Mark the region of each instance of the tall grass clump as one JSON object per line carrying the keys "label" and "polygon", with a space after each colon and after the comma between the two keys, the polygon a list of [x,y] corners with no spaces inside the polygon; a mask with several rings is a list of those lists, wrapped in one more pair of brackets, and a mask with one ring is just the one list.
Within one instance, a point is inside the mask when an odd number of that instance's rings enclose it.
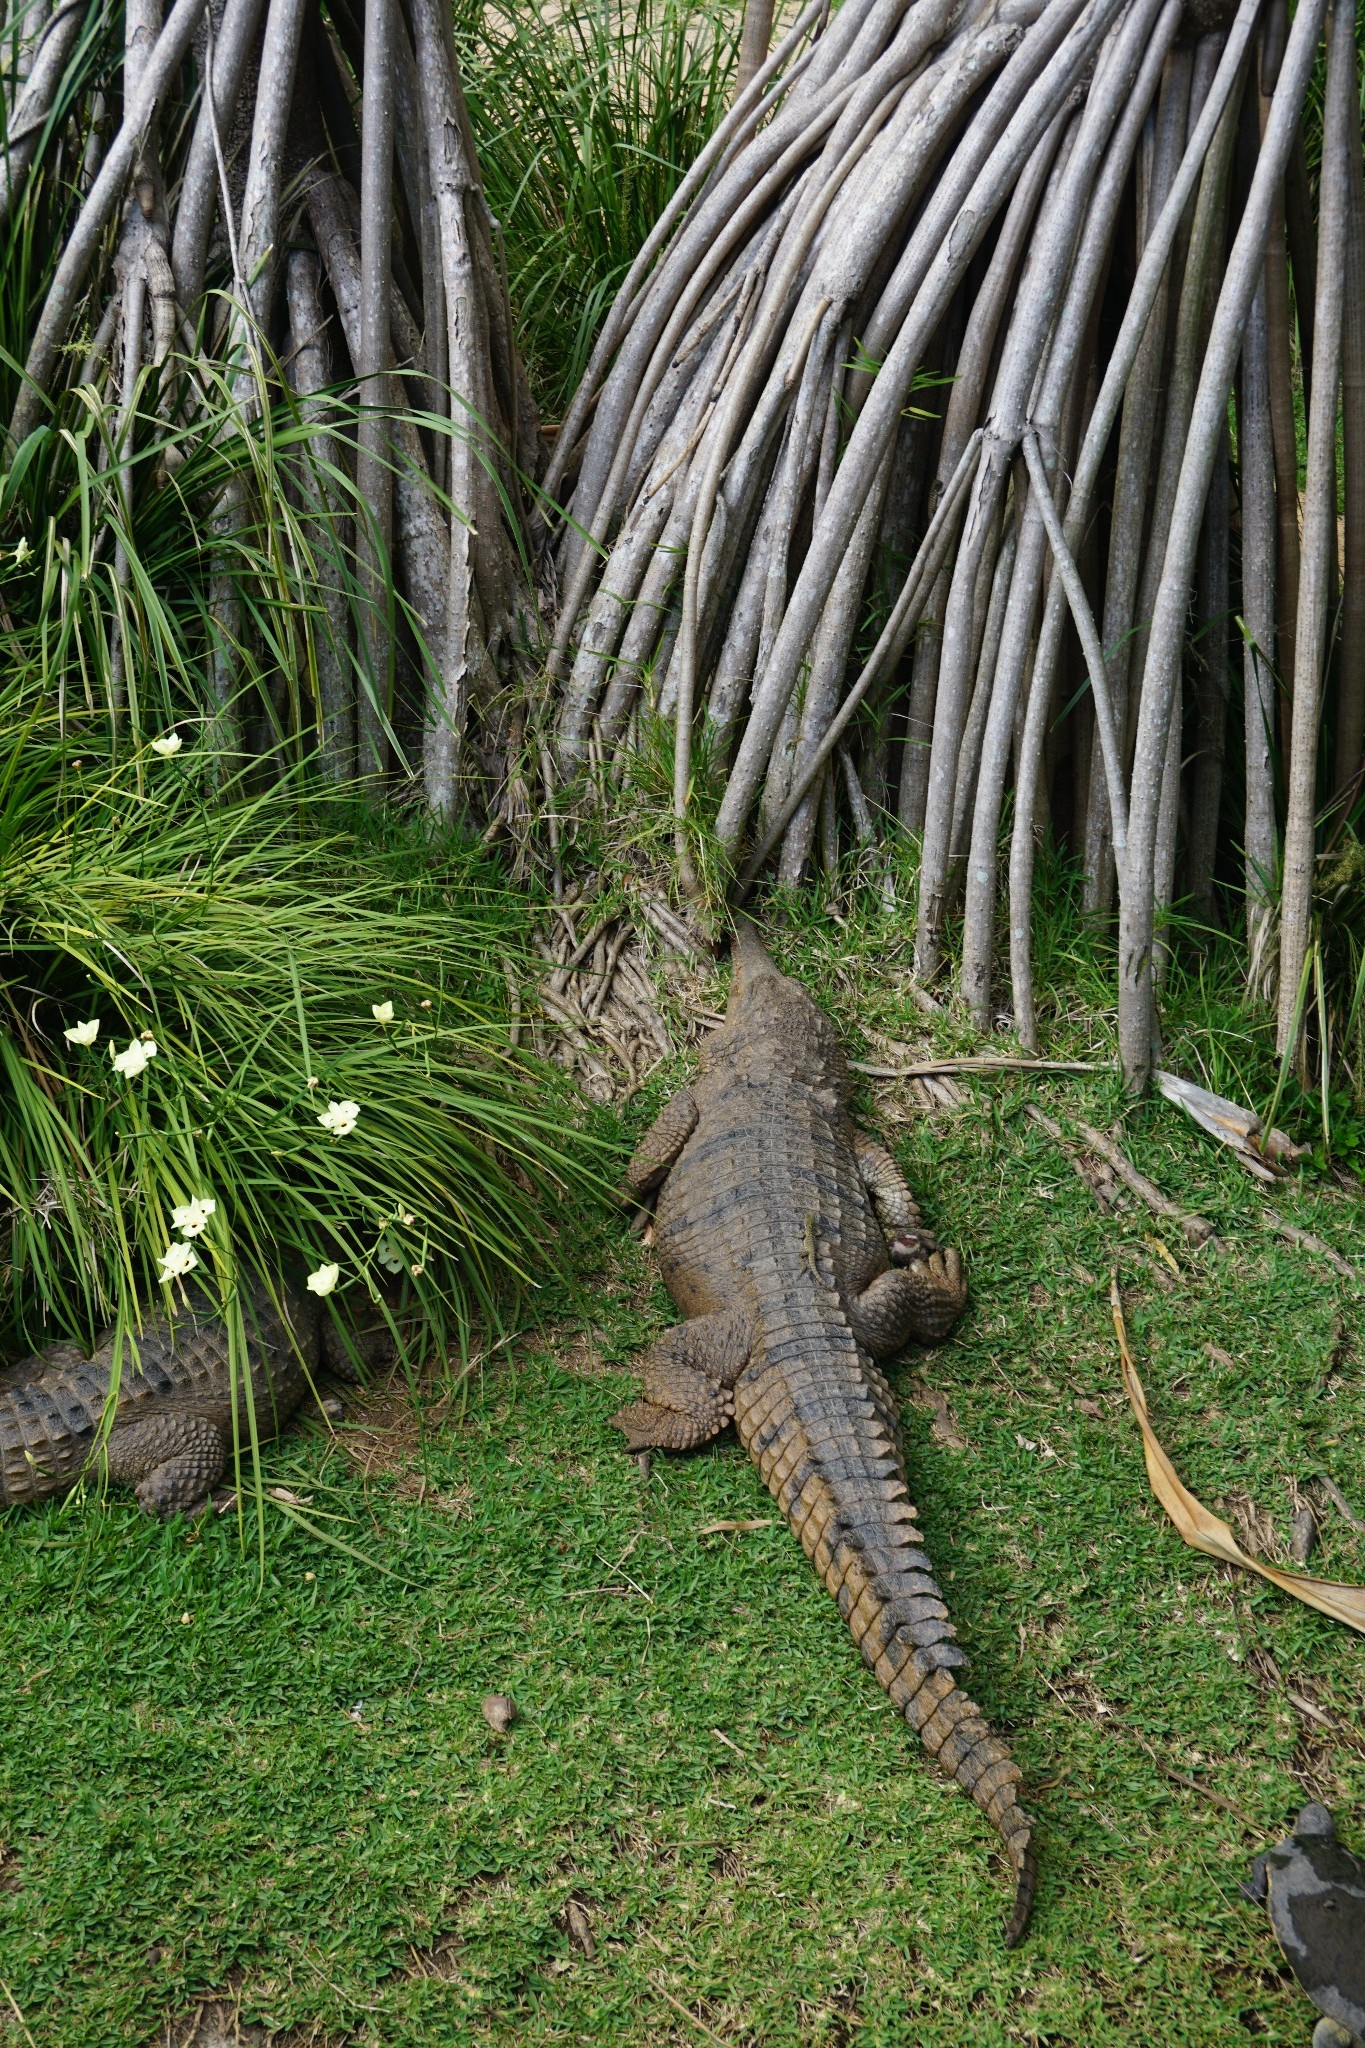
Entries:
{"label": "tall grass clump", "polygon": [[280,1278],[339,1267],[330,1302],[344,1325],[395,1293],[440,1356],[497,1322],[511,1293],[551,1260],[556,1207],[568,1185],[585,1185],[567,1103],[542,1071],[508,1043],[505,974],[524,941],[525,914],[474,852],[425,828],[371,825],[346,792],[300,797],[297,777],[254,789],[224,778],[189,724],[115,762],[61,734],[48,714],[23,715],[11,694],[0,747],[0,1351],[21,1352],[61,1336],[82,1339],[180,1294],[165,1278],[175,1210],[198,1199],[215,1205],[193,1246],[200,1280],[225,1299],[244,1271]]}
{"label": "tall grass clump", "polygon": [[520,343],[536,395],[551,420],[557,418],[581,376],[611,299],[688,167],[721,119],[733,93],[740,11],[708,0],[543,0],[505,9],[480,0],[455,0],[456,31],[466,92],[490,205],[501,223]]}

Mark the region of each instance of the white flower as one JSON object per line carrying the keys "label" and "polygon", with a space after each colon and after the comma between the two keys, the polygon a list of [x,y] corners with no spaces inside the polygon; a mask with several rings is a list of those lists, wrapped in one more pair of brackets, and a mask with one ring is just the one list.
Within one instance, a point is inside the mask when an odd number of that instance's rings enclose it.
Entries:
{"label": "white flower", "polygon": [[16,566],[22,566],[30,557],[33,551],[26,537],[22,537],[14,549],[12,560]]}
{"label": "white flower", "polygon": [[317,1120],[324,1128],[339,1136],[347,1135],[355,1129],[360,1106],[351,1100],[330,1101],[327,1111],[319,1114]]}
{"label": "white flower", "polygon": [[172,729],[170,733],[151,742],[151,750],[163,758],[170,758],[179,752],[184,744],[179,732]]}
{"label": "white flower", "polygon": [[306,1283],[308,1290],[321,1297],[330,1294],[337,1285],[340,1269],[338,1263],[325,1263],[308,1275]]}
{"label": "white flower", "polygon": [[403,1270],[406,1263],[403,1253],[386,1237],[381,1237],[376,1248],[376,1255],[381,1265],[390,1273],[397,1274]]}
{"label": "white flower", "polygon": [[118,1052],[111,1046],[111,1058],[116,1072],[128,1078],[134,1078],[143,1072],[151,1059],[157,1055],[157,1047],[153,1038],[134,1039],[123,1053]]}
{"label": "white flower", "polygon": [[372,1014],[375,1020],[381,1023],[387,1023],[393,1021],[394,1013],[394,1005],[390,999],[372,1006]]}
{"label": "white flower", "polygon": [[202,1234],[210,1217],[216,1213],[216,1200],[209,1197],[196,1197],[186,1204],[172,1208],[172,1225],[184,1239],[196,1238]]}
{"label": "white flower", "polygon": [[96,1017],[65,1029],[63,1034],[68,1043],[79,1046],[87,1046],[96,1042],[100,1029],[100,1020]]}
{"label": "white flower", "polygon": [[199,1264],[198,1255],[188,1243],[172,1242],[160,1257],[161,1277],[163,1284],[168,1284],[173,1280],[193,1271]]}

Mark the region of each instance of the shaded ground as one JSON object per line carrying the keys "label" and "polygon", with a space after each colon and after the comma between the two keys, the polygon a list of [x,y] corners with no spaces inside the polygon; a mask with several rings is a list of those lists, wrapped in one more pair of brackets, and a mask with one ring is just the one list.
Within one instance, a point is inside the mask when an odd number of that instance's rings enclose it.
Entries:
{"label": "shaded ground", "polygon": [[[607,1427],[636,1350],[669,1314],[643,1247],[619,1235],[585,1314],[487,1364],[422,1424],[399,1389],[365,1401],[338,1433],[275,1446],[268,1471],[372,1565],[273,1515],[263,1583],[229,1516],[191,1529],[147,1524],[126,1501],[35,1511],[0,1523],[0,2041],[36,2048],[311,2043],[327,2048],[469,2043],[981,2044],[1304,2044],[1312,2027],[1262,1919],[1236,1892],[1250,1856],[1309,1794],[1339,1807],[1358,1847],[1365,1802],[1365,1642],[1182,1547],[1147,1494],[1136,1430],[1120,1395],[1106,1292],[1114,1257],[1154,1419],[1185,1481],[1251,1539],[1286,1558],[1293,1512],[1325,1471],[1365,1517],[1365,1380],[1359,1288],[1263,1230],[1261,1191],[1170,1108],[1130,1113],[1124,1143],[1157,1183],[1217,1224],[1219,1243],[1198,1250],[1132,1205],[1108,1215],[1022,1105],[1108,1127],[1121,1106],[1110,1080],[969,1082],[960,1107],[878,1083],[876,1111],[942,1233],[965,1247],[974,1300],[953,1343],[895,1368],[927,1538],[973,1664],[972,1691],[1013,1740],[1036,1797],[1044,1873],[1033,1935],[1012,1955],[998,1945],[1008,1890],[986,1823],[922,1761],[732,1440],[689,1460],[657,1460],[647,1488]],[[827,999],[916,1050],[954,1040],[903,1002],[884,960],[875,989],[812,954],[808,969]],[[1272,1196],[1274,1206],[1365,1264],[1365,1220],[1357,1199],[1317,1182]],[[1325,1506],[1316,1569],[1365,1579],[1365,1537]],[[479,1713],[489,1692],[512,1693],[521,1718],[500,1738]]]}

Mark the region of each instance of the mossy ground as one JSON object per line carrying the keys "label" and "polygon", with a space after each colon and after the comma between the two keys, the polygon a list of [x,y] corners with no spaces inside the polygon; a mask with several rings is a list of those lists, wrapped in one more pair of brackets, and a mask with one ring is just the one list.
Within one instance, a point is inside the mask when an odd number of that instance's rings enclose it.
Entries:
{"label": "mossy ground", "polygon": [[[1195,1252],[1136,1206],[1107,1218],[1022,1105],[1108,1124],[1122,1107],[1114,1082],[1103,1076],[972,1081],[966,1107],[919,1113],[898,1084],[877,1084],[865,1107],[894,1143],[937,1229],[966,1249],[973,1303],[948,1346],[897,1366],[914,1488],[984,1709],[1011,1737],[1035,1794],[1043,1875],[1033,1933],[1014,1954],[999,1945],[1007,1889],[988,1827],[920,1758],[733,1440],[640,1477],[608,1426],[639,1346],[671,1314],[645,1251],[614,1224],[578,1307],[482,1367],[422,1434],[392,1402],[375,1430],[286,1440],[267,1468],[373,1564],[323,1544],[282,1516],[271,1525],[264,1581],[231,1520],[152,1526],[126,1499],[53,1506],[0,1521],[0,2041],[43,2048],[146,2042],[205,1995],[233,1985],[242,2018],[301,2042],[411,2048],[450,2043],[1013,2044],[1219,2048],[1241,2039],[1303,2046],[1312,2025],[1261,1916],[1237,1894],[1248,1860],[1308,1795],[1326,1798],[1365,1847],[1365,1642],[1182,1546],[1147,1492],[1136,1429],[1120,1394],[1106,1286],[1115,1259],[1155,1422],[1186,1482],[1222,1513],[1268,1515],[1284,1556],[1295,1489],[1325,1470],[1365,1513],[1360,1291],[1262,1228],[1263,1193],[1172,1108],[1130,1110],[1124,1142],[1154,1180],[1216,1223],[1219,1243]],[[910,1006],[897,975],[907,943],[823,925],[793,935],[791,959],[843,1019],[937,1051],[961,1042]],[[1216,993],[1188,987],[1171,1063],[1222,1083],[1264,1077],[1264,1056]],[[1273,1206],[1365,1262],[1365,1216],[1354,1197],[1317,1178],[1272,1196]],[[1365,1540],[1329,1511],[1316,1564],[1326,1574],[1365,1579]],[[486,1728],[479,1704],[492,1691],[512,1693],[521,1718],[505,1738]],[[1055,1043],[1106,1053],[1107,1026],[1058,1019]],[[570,1940],[569,1900],[586,1911],[596,1955]]]}

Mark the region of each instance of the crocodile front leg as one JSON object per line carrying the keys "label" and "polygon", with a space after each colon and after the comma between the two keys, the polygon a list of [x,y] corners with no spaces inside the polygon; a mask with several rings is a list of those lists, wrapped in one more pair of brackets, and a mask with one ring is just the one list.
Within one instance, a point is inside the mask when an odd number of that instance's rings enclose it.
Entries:
{"label": "crocodile front leg", "polygon": [[731,1310],[694,1318],[665,1332],[643,1359],[644,1399],[629,1405],[612,1417],[613,1424],[624,1432],[631,1452],[656,1447],[680,1451],[697,1448],[719,1434],[734,1417],[733,1388],[749,1359],[752,1342],[751,1327],[742,1311]]}
{"label": "crocodile front leg", "polygon": [[165,1517],[191,1512],[203,1504],[226,1467],[226,1447],[218,1427],[205,1416],[187,1412],[166,1411],[113,1427],[107,1445],[108,1476],[115,1482],[132,1485],[143,1511]]}
{"label": "crocodile front leg", "polygon": [[862,1131],[855,1129],[853,1140],[854,1157],[858,1174],[871,1199],[879,1221],[888,1239],[901,1234],[922,1233],[933,1244],[932,1235],[924,1231],[921,1214],[911,1189],[896,1161],[886,1149]]}
{"label": "crocodile front leg", "polygon": [[966,1306],[967,1288],[956,1249],[937,1249],[881,1273],[847,1305],[848,1320],[857,1340],[875,1359],[889,1358],[910,1342],[925,1344],[940,1342],[950,1331]]}
{"label": "crocodile front leg", "polygon": [[682,1089],[672,1098],[640,1141],[623,1177],[622,1193],[638,1202],[661,1184],[676,1161],[697,1124],[699,1113],[690,1090]]}

